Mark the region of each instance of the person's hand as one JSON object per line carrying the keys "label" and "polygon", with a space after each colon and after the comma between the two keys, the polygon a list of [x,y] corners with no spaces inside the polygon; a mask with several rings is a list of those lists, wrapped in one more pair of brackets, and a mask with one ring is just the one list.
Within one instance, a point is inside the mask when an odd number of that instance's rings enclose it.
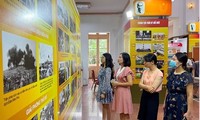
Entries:
{"label": "person's hand", "polygon": [[164,111],[165,109],[165,102],[164,102],[162,107],[163,109]]}
{"label": "person's hand", "polygon": [[119,84],[118,83],[117,81],[112,81],[114,82],[111,82],[114,87],[115,87]]}
{"label": "person's hand", "polygon": [[100,96],[102,100],[103,99],[105,98],[105,94],[101,94]]}
{"label": "person's hand", "polygon": [[187,120],[192,120],[192,116],[190,111],[188,111],[182,116],[186,117]]}
{"label": "person's hand", "polygon": [[112,79],[111,81],[111,85],[114,81],[115,83],[115,79]]}
{"label": "person's hand", "polygon": [[155,90],[155,88],[151,86],[148,86],[147,89],[148,92],[153,93]]}

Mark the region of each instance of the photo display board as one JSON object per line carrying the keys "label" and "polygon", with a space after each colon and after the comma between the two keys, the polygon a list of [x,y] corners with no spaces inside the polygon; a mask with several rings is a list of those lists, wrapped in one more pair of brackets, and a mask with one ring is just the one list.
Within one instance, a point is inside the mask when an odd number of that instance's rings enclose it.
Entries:
{"label": "photo display board", "polygon": [[[143,59],[144,55],[145,55],[149,53],[154,53],[157,55],[158,63],[162,66],[161,70],[164,74],[164,83],[165,85],[166,81],[168,62],[168,20],[166,19],[143,19],[139,20],[130,20],[125,27],[124,40],[125,45],[124,48],[126,48],[126,52],[130,53],[131,59],[131,67],[134,73],[135,79],[134,77],[133,83],[137,85],[140,81],[143,72],[145,68],[143,64],[144,60]],[[128,51],[127,47],[128,48],[130,49]]]}
{"label": "photo display board", "polygon": [[2,120],[14,120],[12,119],[21,120],[41,120],[45,119],[50,120],[57,120],[64,117],[67,112],[70,115],[75,107],[80,97],[81,79],[81,72],[80,68],[81,64],[80,53],[80,20],[79,15],[75,7],[75,3],[73,1],[61,0],[2,0],[0,3],[0,50],[1,53],[0,60],[1,67],[0,68],[0,91],[0,115]]}

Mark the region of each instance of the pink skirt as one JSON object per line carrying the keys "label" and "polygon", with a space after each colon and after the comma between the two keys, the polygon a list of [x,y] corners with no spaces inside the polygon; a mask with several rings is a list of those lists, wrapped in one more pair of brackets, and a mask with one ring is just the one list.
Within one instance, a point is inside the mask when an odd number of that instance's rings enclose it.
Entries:
{"label": "pink skirt", "polygon": [[132,98],[131,94],[130,87],[117,87],[114,94],[114,97],[112,105],[112,110],[115,111],[115,112],[121,114],[119,113],[129,114],[133,114],[133,107]]}

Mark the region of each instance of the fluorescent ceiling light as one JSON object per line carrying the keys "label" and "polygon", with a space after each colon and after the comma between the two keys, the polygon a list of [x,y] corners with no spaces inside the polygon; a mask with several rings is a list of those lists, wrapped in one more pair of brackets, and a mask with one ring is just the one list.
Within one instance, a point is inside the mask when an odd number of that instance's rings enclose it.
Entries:
{"label": "fluorescent ceiling light", "polygon": [[91,7],[91,3],[89,2],[76,2],[76,5],[78,9],[89,9]]}

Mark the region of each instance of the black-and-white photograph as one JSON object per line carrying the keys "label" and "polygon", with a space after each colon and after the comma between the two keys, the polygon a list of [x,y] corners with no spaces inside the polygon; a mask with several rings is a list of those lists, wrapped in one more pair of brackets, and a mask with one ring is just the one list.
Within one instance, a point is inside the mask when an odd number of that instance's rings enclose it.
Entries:
{"label": "black-and-white photograph", "polygon": [[68,84],[65,89],[62,90],[59,95],[59,105],[60,115],[62,113],[68,102],[70,98],[70,85]]}
{"label": "black-and-white photograph", "polygon": [[36,42],[29,39],[10,33],[2,31],[2,38],[3,65],[3,69],[4,89],[4,93],[8,93],[9,92],[20,88],[24,86],[28,85],[37,81],[36,62]]}
{"label": "black-and-white photograph", "polygon": [[61,114],[65,107],[65,98],[66,94],[65,96],[65,90],[64,89],[60,92],[59,97],[59,108],[60,112],[59,110],[60,114]]}
{"label": "black-and-white photograph", "polygon": [[65,63],[65,67],[66,71],[65,69],[66,73],[66,80],[68,80],[71,75],[70,72],[70,64],[71,66],[70,61],[66,61]]}
{"label": "black-and-white photograph", "polygon": [[159,44],[161,43],[157,44],[153,44],[153,52],[157,54],[157,56],[164,56],[164,44]]}
{"label": "black-and-white photograph", "polygon": [[73,95],[77,88],[76,89],[77,84],[76,86],[76,82],[75,78],[74,78],[71,84],[71,94]]}
{"label": "black-and-white photograph", "polygon": [[43,44],[41,42],[40,47],[40,63],[39,70],[40,76],[40,80],[48,77],[53,75],[53,47],[49,45]]}
{"label": "black-and-white photograph", "polygon": [[40,112],[40,120],[54,120],[54,101],[52,100],[45,106],[44,106]]}
{"label": "black-and-white photograph", "polygon": [[142,55],[136,55],[136,65],[143,65],[144,61],[143,57],[145,56]]}
{"label": "black-and-white photograph", "polygon": [[65,36],[65,52],[69,53],[70,52],[70,48],[69,37],[66,33]]}
{"label": "black-and-white photograph", "polygon": [[73,33],[77,32],[76,31],[76,25],[72,18],[70,16],[70,31]]}
{"label": "black-and-white photograph", "polygon": [[67,104],[70,99],[70,94],[71,96],[70,91],[70,84],[68,84],[65,88],[65,94],[66,92],[65,101],[66,106]]}
{"label": "black-and-white photograph", "polygon": [[165,34],[163,33],[153,33],[152,39],[155,40],[164,40],[165,38]]}
{"label": "black-and-white photograph", "polygon": [[52,26],[52,0],[37,0],[37,13],[40,18],[41,18],[47,23]]}
{"label": "black-and-white photograph", "polygon": [[146,31],[143,30],[139,30],[141,31],[136,31],[136,40],[139,41],[151,41],[151,31],[149,30],[144,30]]}
{"label": "black-and-white photograph", "polygon": [[142,68],[136,68],[136,77],[135,75],[136,79],[140,79],[142,76],[144,69]]}
{"label": "black-and-white photograph", "polygon": [[76,50],[75,43],[71,38],[70,41],[70,53],[72,54],[76,54]]}
{"label": "black-and-white photograph", "polygon": [[18,0],[18,1],[31,11],[33,12],[35,8],[35,0]]}
{"label": "black-and-white photograph", "polygon": [[65,7],[63,2],[61,1],[63,0],[57,0],[57,5],[58,11],[57,9],[58,20],[64,25],[68,28],[69,28],[69,19],[68,16],[69,18],[67,10]]}
{"label": "black-and-white photograph", "polygon": [[59,85],[60,85],[65,82],[65,62],[59,62]]}
{"label": "black-and-white photograph", "polygon": [[58,29],[58,51],[60,52],[64,52],[65,50],[65,39],[64,41],[65,37],[64,35],[65,35],[63,31],[60,29]]}
{"label": "black-and-white photograph", "polygon": [[71,62],[71,75],[73,75],[76,71],[76,62],[77,61],[73,60]]}
{"label": "black-and-white photograph", "polygon": [[38,115],[37,114],[30,120],[38,120]]}
{"label": "black-and-white photograph", "polygon": [[151,44],[136,44],[136,51],[139,52],[151,52]]}

